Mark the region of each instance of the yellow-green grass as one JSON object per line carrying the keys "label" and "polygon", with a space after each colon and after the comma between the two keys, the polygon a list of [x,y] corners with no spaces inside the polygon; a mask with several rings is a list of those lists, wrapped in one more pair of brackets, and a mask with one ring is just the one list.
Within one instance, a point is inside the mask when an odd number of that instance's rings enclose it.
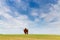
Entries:
{"label": "yellow-green grass", "polygon": [[15,34],[13,35],[7,34],[5,35],[0,35],[0,40],[60,40],[60,35],[49,35],[37,34],[33,34],[25,35],[21,34],[19,35]]}

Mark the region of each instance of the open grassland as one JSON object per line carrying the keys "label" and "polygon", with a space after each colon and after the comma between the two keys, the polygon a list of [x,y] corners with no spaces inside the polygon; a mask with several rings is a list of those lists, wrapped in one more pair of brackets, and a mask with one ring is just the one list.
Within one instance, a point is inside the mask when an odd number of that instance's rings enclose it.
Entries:
{"label": "open grassland", "polygon": [[21,35],[0,35],[0,40],[60,40],[60,35],[43,35],[39,34],[41,35],[37,34],[33,34],[25,35],[19,34]]}

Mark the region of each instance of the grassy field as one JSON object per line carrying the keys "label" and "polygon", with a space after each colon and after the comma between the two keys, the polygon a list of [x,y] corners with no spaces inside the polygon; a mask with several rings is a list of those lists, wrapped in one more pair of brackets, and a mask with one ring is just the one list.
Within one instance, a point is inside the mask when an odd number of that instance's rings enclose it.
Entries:
{"label": "grassy field", "polygon": [[58,35],[43,35],[39,34],[41,35],[37,34],[33,34],[25,35],[19,34],[21,35],[0,35],[0,40],[60,40],[60,36]]}

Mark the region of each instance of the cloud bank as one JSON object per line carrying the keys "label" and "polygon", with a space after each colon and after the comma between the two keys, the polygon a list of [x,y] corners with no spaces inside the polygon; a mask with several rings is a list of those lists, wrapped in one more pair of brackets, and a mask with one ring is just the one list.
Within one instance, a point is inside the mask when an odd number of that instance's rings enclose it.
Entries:
{"label": "cloud bank", "polygon": [[[0,0],[0,30],[1,32],[0,33],[3,34],[8,34],[12,33],[14,34],[17,33],[17,34],[21,33],[19,34],[23,33],[23,30],[25,27],[29,29],[29,33],[32,34],[60,34],[59,30],[60,32],[60,26],[59,28],[60,24],[60,1],[58,0],[59,1],[53,0],[54,1],[50,0],[45,0],[47,1],[42,0],[44,1],[40,0],[41,1],[37,0],[39,1],[35,0],[31,1],[25,0],[1,0],[3,1]],[[42,2],[42,3],[41,4],[41,2]]]}

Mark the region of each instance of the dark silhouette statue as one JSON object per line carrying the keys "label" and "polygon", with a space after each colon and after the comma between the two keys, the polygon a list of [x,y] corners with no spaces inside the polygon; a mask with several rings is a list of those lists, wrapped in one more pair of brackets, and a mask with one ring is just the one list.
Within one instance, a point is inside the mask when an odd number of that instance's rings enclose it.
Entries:
{"label": "dark silhouette statue", "polygon": [[28,29],[26,27],[24,30],[25,35],[26,34],[28,34]]}

